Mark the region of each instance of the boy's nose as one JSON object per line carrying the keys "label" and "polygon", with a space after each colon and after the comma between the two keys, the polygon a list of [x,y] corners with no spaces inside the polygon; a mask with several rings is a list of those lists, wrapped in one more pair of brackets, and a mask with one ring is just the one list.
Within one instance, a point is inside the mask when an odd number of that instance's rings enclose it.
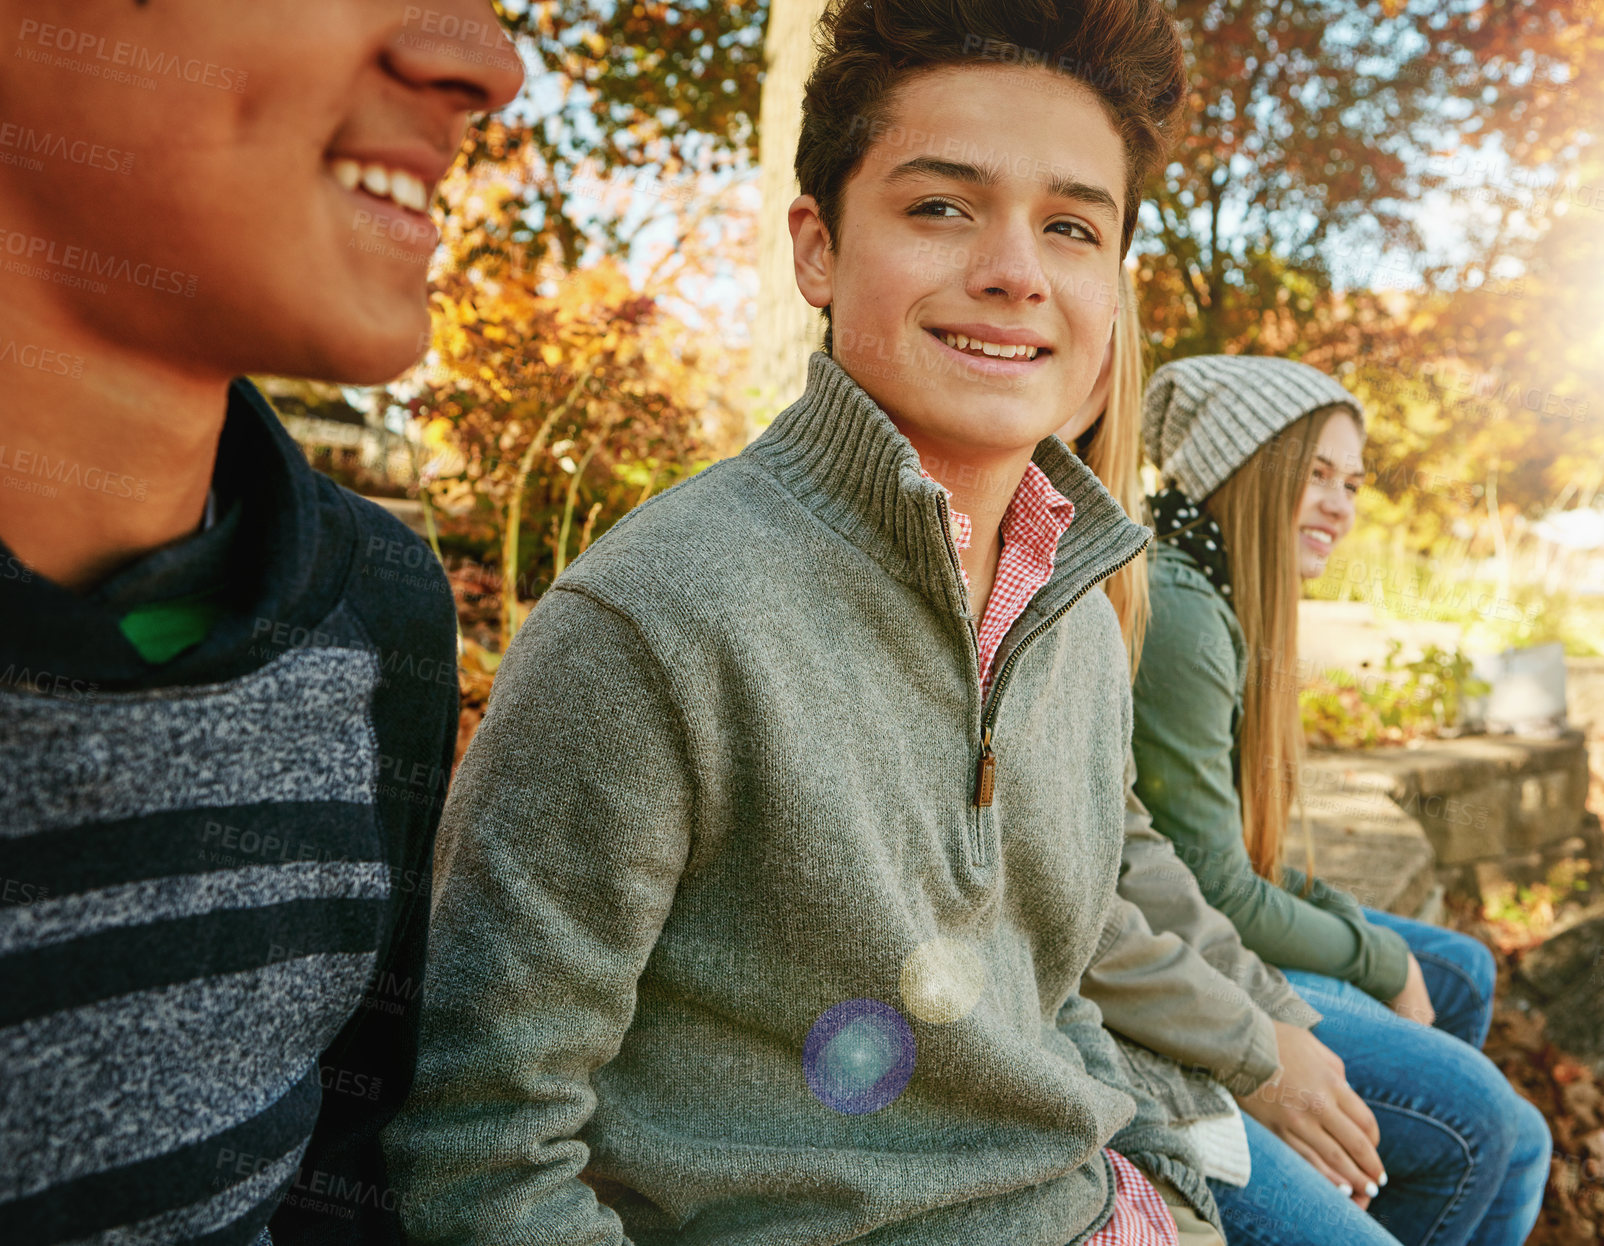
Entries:
{"label": "boy's nose", "polygon": [[391,38],[388,56],[392,72],[415,87],[431,87],[459,95],[463,109],[495,110],[515,99],[523,85],[525,72],[522,60],[487,0],[424,0],[403,7],[403,22]]}
{"label": "boy's nose", "polygon": [[1049,283],[1038,253],[1035,236],[1031,229],[1010,223],[989,231],[984,244],[977,252],[966,283],[973,295],[1002,294],[1010,301],[1044,301],[1049,293]]}

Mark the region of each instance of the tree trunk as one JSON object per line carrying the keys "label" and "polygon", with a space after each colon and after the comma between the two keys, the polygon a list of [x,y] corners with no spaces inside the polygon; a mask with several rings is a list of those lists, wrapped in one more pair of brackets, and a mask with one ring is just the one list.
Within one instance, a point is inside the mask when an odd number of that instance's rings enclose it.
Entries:
{"label": "tree trunk", "polygon": [[803,87],[813,61],[813,29],[824,8],[824,0],[772,0],[765,38],[766,71],[760,102],[760,216],[758,236],[758,294],[748,381],[751,392],[747,413],[748,440],[803,392],[808,357],[823,339],[819,313],[808,305],[796,287],[786,210],[799,191],[793,168],[800,129]]}

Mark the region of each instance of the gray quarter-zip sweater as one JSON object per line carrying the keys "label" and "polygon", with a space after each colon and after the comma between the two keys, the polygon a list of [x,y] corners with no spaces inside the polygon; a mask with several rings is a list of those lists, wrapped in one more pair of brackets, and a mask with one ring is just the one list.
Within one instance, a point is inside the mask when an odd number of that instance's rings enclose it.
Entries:
{"label": "gray quarter-zip sweater", "polygon": [[[839,1243],[1065,1246],[1103,1225],[1112,1206],[1112,1175],[1099,1149],[1111,1140],[1214,1214],[1191,1157],[1151,1101],[1128,1094],[1098,1012],[1076,989],[1103,932],[1120,865],[1131,705],[1124,645],[1100,581],[1137,554],[1148,538],[1056,438],[1042,442],[1034,459],[1077,508],[1053,572],[1004,642],[989,698],[982,704],[974,630],[940,487],[921,478],[915,450],[840,366],[814,355],[807,390],[753,445],[633,511],[583,555],[544,597],[512,645],[444,813],[415,1094],[387,1137],[407,1229],[414,1242],[761,1246]],[[975,803],[986,730],[996,767],[990,804]]]}

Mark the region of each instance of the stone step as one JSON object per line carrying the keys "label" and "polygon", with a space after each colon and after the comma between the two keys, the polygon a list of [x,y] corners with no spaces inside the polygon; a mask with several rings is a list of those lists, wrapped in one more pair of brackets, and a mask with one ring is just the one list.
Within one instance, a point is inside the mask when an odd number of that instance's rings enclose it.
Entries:
{"label": "stone step", "polygon": [[[1316,863],[1319,874],[1354,891],[1374,906],[1401,913],[1424,901],[1433,872],[1469,893],[1477,890],[1478,869],[1494,862],[1557,847],[1574,839],[1585,825],[1588,769],[1584,736],[1574,730],[1553,741],[1485,735],[1427,742],[1418,747],[1312,752],[1300,773],[1300,785],[1313,829]],[[1295,821],[1285,860],[1301,866],[1304,841]]]}

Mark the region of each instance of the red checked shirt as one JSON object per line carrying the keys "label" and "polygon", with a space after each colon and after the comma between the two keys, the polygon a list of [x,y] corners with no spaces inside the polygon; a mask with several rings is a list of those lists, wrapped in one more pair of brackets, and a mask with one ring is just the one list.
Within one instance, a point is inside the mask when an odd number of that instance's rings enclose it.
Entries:
{"label": "red checked shirt", "polygon": [[1178,1246],[1178,1228],[1161,1195],[1131,1162],[1114,1150],[1104,1149],[1114,1171],[1116,1190],[1115,1205],[1109,1221],[1087,1239],[1087,1246]]}
{"label": "red checked shirt", "polygon": [[[1044,472],[1034,463],[1028,464],[1000,525],[1001,550],[996,575],[977,634],[982,695],[989,693],[994,659],[1002,640],[1038,590],[1047,583],[1053,569],[1057,543],[1074,519],[1074,504],[1055,489]],[[949,509],[954,543],[960,554],[971,546],[972,526],[969,515]],[[963,572],[966,589],[969,576]],[[927,479],[935,480],[921,469]]]}
{"label": "red checked shirt", "polygon": [[[1000,525],[1001,548],[996,576],[977,635],[982,697],[989,693],[996,653],[1004,637],[1051,575],[1058,541],[1074,519],[1074,504],[1057,491],[1037,464],[1029,463]],[[1178,1229],[1160,1194],[1135,1166],[1116,1152],[1104,1149],[1115,1174],[1115,1205],[1110,1220],[1087,1240],[1087,1246],[1178,1246]],[[949,509],[954,543],[960,554],[972,544],[972,524],[968,515]],[[921,469],[927,479],[935,479]]]}

